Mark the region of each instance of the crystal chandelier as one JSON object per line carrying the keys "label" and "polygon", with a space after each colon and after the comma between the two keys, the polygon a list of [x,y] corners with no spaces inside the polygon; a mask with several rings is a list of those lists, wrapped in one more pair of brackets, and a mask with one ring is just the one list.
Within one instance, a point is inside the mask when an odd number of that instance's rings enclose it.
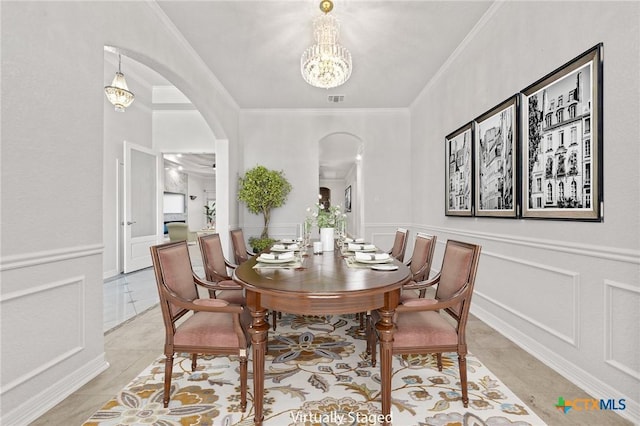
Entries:
{"label": "crystal chandelier", "polygon": [[115,106],[115,111],[120,112],[124,112],[126,107],[130,106],[135,97],[128,87],[124,76],[121,71],[121,55],[118,53],[118,70],[110,86],[105,86],[104,90],[108,100]]}
{"label": "crystal chandelier", "polygon": [[342,85],[350,78],[352,70],[351,52],[338,43],[339,29],[339,21],[328,13],[333,9],[333,3],[329,0],[323,0],[320,4],[320,9],[324,14],[315,19],[313,23],[314,35],[316,43],[304,52],[301,59],[301,70],[304,80],[312,86],[328,89]]}

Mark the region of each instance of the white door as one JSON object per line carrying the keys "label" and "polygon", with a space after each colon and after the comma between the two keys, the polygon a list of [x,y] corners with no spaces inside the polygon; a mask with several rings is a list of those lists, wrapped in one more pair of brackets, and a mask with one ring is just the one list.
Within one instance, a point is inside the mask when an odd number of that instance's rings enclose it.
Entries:
{"label": "white door", "polygon": [[161,199],[159,191],[161,155],[147,148],[124,141],[124,150],[123,215],[124,236],[123,247],[124,273],[127,273],[152,266],[150,247],[161,240],[160,225]]}

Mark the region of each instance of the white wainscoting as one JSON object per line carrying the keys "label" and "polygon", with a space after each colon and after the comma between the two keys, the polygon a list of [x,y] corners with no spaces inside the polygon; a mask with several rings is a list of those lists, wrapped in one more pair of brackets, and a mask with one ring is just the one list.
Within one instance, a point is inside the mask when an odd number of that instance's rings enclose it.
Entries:
{"label": "white wainscoting", "polygon": [[12,407],[2,411],[1,424],[27,424],[39,417],[108,367],[104,354],[102,323],[102,245],[90,245],[44,251],[4,257],[0,260],[2,279],[0,306],[2,313],[2,335],[3,345],[2,358],[3,374],[0,394],[5,407]]}
{"label": "white wainscoting", "polygon": [[[640,339],[638,335],[640,290],[637,273],[640,262],[640,252],[629,249],[481,232],[425,225],[410,226],[412,233],[425,232],[439,236],[433,269],[440,269],[442,248],[448,238],[480,243],[483,249],[476,285],[476,302],[471,306],[473,314],[566,378],[596,398],[625,399],[627,409],[617,413],[636,423],[640,418],[640,403],[637,399],[637,390],[640,386],[640,363],[637,352]],[[558,256],[570,262],[559,261]]]}
{"label": "white wainscoting", "polygon": [[[61,281],[53,282],[4,295],[0,298],[3,316],[12,319],[8,329],[3,331],[3,341],[10,342],[22,341],[19,349],[23,354],[19,362],[20,369],[9,369],[3,378],[2,395],[70,358],[81,351],[85,347],[84,334],[84,318],[85,314],[84,297],[84,277],[72,277]],[[40,307],[52,301],[56,301],[57,320],[53,321],[40,312]],[[43,351],[41,339],[35,338],[26,338],[22,336],[36,336],[40,335],[56,337],[50,341],[54,346],[50,345]],[[59,328],[60,322],[65,324],[64,332]],[[12,324],[19,324],[19,328],[11,327]]]}
{"label": "white wainscoting", "polygon": [[[498,283],[483,292],[483,286],[477,286],[475,290],[475,297],[479,297],[514,316],[574,346],[578,347],[580,309],[578,304],[580,276],[578,272],[504,255],[489,251],[482,250],[483,264],[479,270],[477,282],[485,281],[485,287]],[[505,292],[498,279],[483,280],[483,275],[496,275],[495,271],[505,270],[508,263],[518,264],[522,273],[518,275],[517,282],[507,283],[515,290]],[[534,292],[518,291],[523,288],[535,288]],[[541,305],[545,307],[545,314],[541,316]],[[513,280],[511,276],[506,280]],[[550,311],[555,315],[549,315]]]}
{"label": "white wainscoting", "polygon": [[[640,357],[637,352],[640,348],[640,288],[623,283],[616,282],[609,280],[604,280],[605,320],[605,359],[608,364],[633,377],[640,381]],[[631,354],[620,353],[621,343],[632,341],[632,346],[637,349],[635,353]]]}
{"label": "white wainscoting", "polygon": [[61,402],[68,396],[79,389],[109,367],[109,363],[105,360],[104,355],[100,355],[91,361],[83,365],[79,365],[77,369],[54,384],[35,393],[33,396],[17,405],[10,410],[2,413],[2,418],[1,423],[8,425],[27,425],[34,421]]}

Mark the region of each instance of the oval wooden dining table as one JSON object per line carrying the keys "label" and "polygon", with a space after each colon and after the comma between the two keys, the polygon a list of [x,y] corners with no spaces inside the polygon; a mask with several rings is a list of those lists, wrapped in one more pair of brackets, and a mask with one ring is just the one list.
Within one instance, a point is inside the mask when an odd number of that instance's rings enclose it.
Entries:
{"label": "oval wooden dining table", "polygon": [[380,359],[382,414],[384,419],[391,419],[391,380],[393,316],[399,301],[401,286],[410,280],[410,269],[399,261],[392,261],[399,269],[392,271],[379,271],[368,268],[350,266],[339,250],[315,255],[308,251],[303,253],[301,266],[297,268],[254,268],[256,261],[255,256],[235,269],[234,280],[245,288],[247,306],[252,316],[252,324],[249,330],[252,342],[255,425],[261,425],[264,418],[263,411],[265,356],[269,327],[267,320],[267,310],[303,315],[347,314],[379,310],[381,319],[376,325],[380,338]]}

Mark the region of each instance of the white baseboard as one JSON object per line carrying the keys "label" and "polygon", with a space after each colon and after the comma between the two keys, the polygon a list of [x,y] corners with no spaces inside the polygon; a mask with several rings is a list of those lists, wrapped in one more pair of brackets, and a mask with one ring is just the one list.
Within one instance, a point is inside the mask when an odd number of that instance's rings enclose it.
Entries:
{"label": "white baseboard", "polygon": [[68,376],[49,387],[34,395],[9,411],[3,412],[0,420],[0,424],[7,425],[25,425],[31,423],[61,402],[69,396],[109,367],[109,363],[106,361],[104,352],[102,354],[78,369]]}
{"label": "white baseboard", "polygon": [[482,321],[519,346],[524,350],[593,397],[597,399],[625,399],[626,409],[615,412],[635,424],[640,424],[640,402],[629,399],[629,395],[623,395],[618,391],[577,366],[573,363],[561,357],[530,337],[526,335],[486,310],[476,306],[471,307],[471,313]]}

